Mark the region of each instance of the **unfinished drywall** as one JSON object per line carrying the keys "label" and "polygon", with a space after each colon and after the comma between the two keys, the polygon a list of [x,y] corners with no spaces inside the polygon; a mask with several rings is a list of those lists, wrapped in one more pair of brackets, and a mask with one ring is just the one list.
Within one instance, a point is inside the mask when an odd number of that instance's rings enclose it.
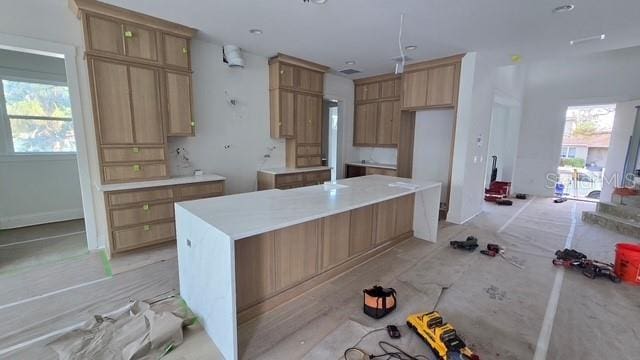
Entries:
{"label": "unfinished drywall", "polygon": [[556,173],[559,160],[564,126],[566,118],[566,107],[574,105],[583,105],[624,102],[640,98],[640,47],[635,47],[577,57],[570,57],[529,64],[523,108],[523,117],[521,126],[514,185],[514,191],[550,197],[553,193],[553,182],[547,181],[547,175]]}
{"label": "unfinished drywall", "polygon": [[422,111],[416,112],[412,175],[412,179],[438,181],[442,183],[441,192],[441,202],[448,203],[447,197],[449,186],[449,178],[452,154],[452,146],[455,118],[455,112],[450,109],[438,110]]}
{"label": "unfinished drywall", "polygon": [[606,163],[603,185],[600,199],[607,202],[611,200],[611,196],[613,191],[616,186],[621,186],[622,182],[625,161],[627,153],[630,137],[632,135],[636,117],[637,106],[640,106],[640,99],[631,101],[616,104],[616,111]]}
{"label": "unfinished drywall", "polygon": [[[77,160],[75,154],[36,154],[30,155],[12,154],[11,131],[4,109],[0,109],[0,185],[0,203],[11,205],[0,207],[0,229],[4,229],[79,218],[83,218],[82,201],[79,184]],[[64,59],[0,49],[0,78],[21,81],[38,81],[62,83],[66,82]]]}

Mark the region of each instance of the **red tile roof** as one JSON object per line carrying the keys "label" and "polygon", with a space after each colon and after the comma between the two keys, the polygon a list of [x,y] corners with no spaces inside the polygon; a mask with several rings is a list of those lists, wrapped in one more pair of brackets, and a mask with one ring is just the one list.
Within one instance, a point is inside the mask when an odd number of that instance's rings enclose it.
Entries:
{"label": "red tile roof", "polygon": [[565,146],[578,146],[602,148],[608,148],[610,143],[611,133],[598,133],[600,134],[586,135],[575,135],[563,138],[562,144]]}

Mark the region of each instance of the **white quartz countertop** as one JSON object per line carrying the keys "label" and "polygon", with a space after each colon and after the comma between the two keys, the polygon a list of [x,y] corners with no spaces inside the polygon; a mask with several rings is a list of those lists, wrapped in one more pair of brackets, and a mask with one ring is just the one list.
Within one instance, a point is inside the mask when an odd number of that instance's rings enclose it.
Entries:
{"label": "white quartz countertop", "polygon": [[364,167],[370,167],[381,168],[386,169],[397,170],[397,166],[393,164],[387,164],[371,162],[361,163],[363,162],[347,162],[346,164],[348,165]]}
{"label": "white quartz countertop", "polygon": [[99,191],[111,191],[126,190],[165,186],[176,185],[194,183],[216,181],[226,180],[226,178],[222,176],[214,174],[205,174],[203,175],[198,175],[174,177],[167,179],[147,181],[101,185],[97,185]]}
{"label": "white quartz countertop", "polygon": [[282,174],[300,173],[326,170],[330,170],[332,167],[324,166],[317,166],[319,167],[297,168],[271,168],[258,170],[261,172],[277,175]]}
{"label": "white quartz countertop", "polygon": [[[326,184],[286,190],[267,190],[177,203],[176,207],[181,207],[235,240],[240,239],[354,209],[409,194],[441,186],[440,182],[424,181],[378,175],[366,176],[340,180],[336,184]],[[406,184],[409,186],[389,186],[398,183]]]}

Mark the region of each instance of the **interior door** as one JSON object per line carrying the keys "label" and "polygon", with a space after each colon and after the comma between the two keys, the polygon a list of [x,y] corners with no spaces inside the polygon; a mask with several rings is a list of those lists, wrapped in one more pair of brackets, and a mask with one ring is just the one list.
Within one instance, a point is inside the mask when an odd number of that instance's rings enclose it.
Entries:
{"label": "interior door", "polygon": [[134,139],[129,88],[128,69],[126,65],[120,63],[91,58],[90,57],[89,62],[90,75],[95,101],[94,106],[96,111],[97,117],[96,121],[101,145],[110,145],[133,144]]}
{"label": "interior door", "polygon": [[163,120],[162,115],[161,99],[159,90],[160,86],[160,82],[158,70],[146,67],[129,66],[133,120],[136,144],[164,144]]}

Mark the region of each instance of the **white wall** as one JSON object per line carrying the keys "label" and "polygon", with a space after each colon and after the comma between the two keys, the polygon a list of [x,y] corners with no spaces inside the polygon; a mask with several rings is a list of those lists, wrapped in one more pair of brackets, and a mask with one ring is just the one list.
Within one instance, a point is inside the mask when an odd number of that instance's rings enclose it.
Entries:
{"label": "white wall", "polygon": [[636,47],[571,58],[565,58],[529,64],[523,107],[523,114],[514,187],[514,191],[545,196],[553,196],[553,184],[547,184],[546,175],[555,173],[558,165],[567,106],[624,102],[640,98],[640,47]]}
{"label": "white wall", "polygon": [[339,104],[338,137],[337,166],[336,173],[338,179],[344,177],[344,163],[355,159],[357,150],[353,145],[354,103],[354,85],[353,81],[347,78],[328,73],[324,78],[324,91],[326,99],[334,100],[338,100]]}
{"label": "white wall", "polygon": [[640,106],[640,99],[631,101],[616,104],[616,112],[612,132],[610,144],[607,157],[604,177],[605,179],[601,193],[601,200],[606,201],[610,201],[614,187],[620,186],[623,177],[624,167],[630,136],[632,135],[636,117],[636,106]]}
{"label": "white wall", "polygon": [[451,148],[453,137],[455,118],[455,112],[450,109],[438,110],[421,111],[416,113],[413,158],[412,179],[438,181],[442,183],[441,192],[441,202],[449,202],[446,198],[449,187],[449,175],[452,155]]}
{"label": "white wall", "polygon": [[[19,227],[51,222],[82,218],[83,214],[76,155],[12,155],[10,126],[3,107],[0,111],[0,202],[0,229]],[[66,82],[65,68],[63,59],[0,49],[0,76],[16,80],[23,79],[62,82]]]}

